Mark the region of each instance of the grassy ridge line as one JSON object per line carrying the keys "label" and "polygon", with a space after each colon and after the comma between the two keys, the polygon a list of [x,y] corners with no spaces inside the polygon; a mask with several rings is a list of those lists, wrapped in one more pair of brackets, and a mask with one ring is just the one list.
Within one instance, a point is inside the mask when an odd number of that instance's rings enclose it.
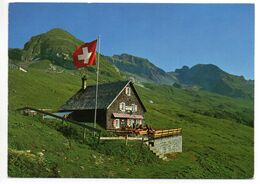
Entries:
{"label": "grassy ridge line", "polygon": [[[79,75],[67,70],[60,74],[48,72],[43,68],[30,68],[28,74],[15,70],[9,70],[9,149],[9,172],[9,176],[76,177],[95,177],[160,178],[250,178],[253,174],[253,128],[239,123],[233,117],[225,116],[221,117],[207,116],[203,113],[193,112],[194,108],[214,111],[213,107],[223,104],[226,111],[242,112],[244,108],[252,111],[252,102],[242,101],[202,92],[192,92],[168,86],[145,85],[145,88],[136,86],[138,91],[148,111],[145,115],[146,120],[155,127],[162,128],[183,127],[183,153],[177,155],[175,160],[168,162],[163,162],[159,160],[149,152],[144,151],[140,160],[136,159],[139,152],[138,145],[134,144],[126,148],[122,143],[103,142],[98,149],[93,149],[90,144],[81,144],[76,137],[70,137],[77,134],[80,138],[82,132],[75,127],[66,126],[65,130],[58,122],[48,123],[42,122],[40,118],[27,117],[14,112],[15,108],[27,105],[42,108],[51,108],[56,109],[73,94],[77,91],[81,84]],[[31,160],[23,154],[19,156],[16,152],[30,150],[37,159]],[[103,75],[103,81],[112,80],[114,76]],[[95,73],[90,74],[89,83],[94,83]],[[37,152],[44,152],[43,162],[36,162],[41,158]],[[199,102],[193,103],[197,99],[197,95],[203,97]],[[149,103],[150,99],[155,103]]]}

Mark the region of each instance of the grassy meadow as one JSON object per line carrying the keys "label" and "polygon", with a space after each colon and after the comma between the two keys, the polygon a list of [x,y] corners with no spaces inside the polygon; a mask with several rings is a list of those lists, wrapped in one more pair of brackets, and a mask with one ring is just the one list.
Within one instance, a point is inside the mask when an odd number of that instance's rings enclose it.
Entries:
{"label": "grassy meadow", "polygon": [[[96,147],[89,131],[86,141],[82,141],[83,130],[79,127],[55,120],[49,121],[43,121],[41,116],[32,117],[23,115],[15,109],[26,106],[56,110],[81,87],[80,77],[83,71],[79,72],[62,68],[58,69],[64,71],[60,73],[49,70],[49,61],[44,61],[29,66],[27,74],[16,69],[9,69],[9,88],[8,147],[8,176],[13,177],[75,177],[98,178],[252,178],[254,173],[254,130],[253,125],[254,117],[253,101],[233,98],[193,89],[163,85],[147,84],[135,86],[148,112],[144,115],[146,123],[157,129],[172,128],[183,128],[183,152],[174,154],[170,161],[162,161],[144,146],[141,147],[140,142],[131,142],[126,146],[123,141],[103,141]],[[104,70],[100,73],[100,82],[116,81],[123,78],[121,74],[110,66],[103,66]],[[95,80],[95,73],[90,71],[88,75],[88,84],[93,84]]]}

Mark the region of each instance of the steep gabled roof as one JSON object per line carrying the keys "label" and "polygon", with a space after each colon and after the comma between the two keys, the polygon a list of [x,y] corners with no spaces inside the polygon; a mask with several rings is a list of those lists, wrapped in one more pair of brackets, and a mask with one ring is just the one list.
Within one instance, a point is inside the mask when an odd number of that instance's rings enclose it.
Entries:
{"label": "steep gabled roof", "polygon": [[[104,84],[100,84],[98,87],[98,98],[97,109],[107,109],[114,101],[128,84],[130,83],[136,94],[138,99],[143,107],[145,111],[146,111],[144,106],[135,90],[131,81],[118,81],[120,82],[116,82]],[[86,110],[95,109],[95,101],[96,85],[91,85],[93,86],[87,86],[87,88],[83,90],[82,88],[63,105],[60,107],[60,111],[75,110]]]}

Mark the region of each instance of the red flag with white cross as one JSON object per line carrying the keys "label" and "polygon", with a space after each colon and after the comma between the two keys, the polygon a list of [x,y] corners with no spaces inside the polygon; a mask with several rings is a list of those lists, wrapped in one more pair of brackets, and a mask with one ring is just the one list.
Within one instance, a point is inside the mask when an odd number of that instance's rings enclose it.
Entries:
{"label": "red flag with white cross", "polygon": [[95,65],[96,55],[96,48],[97,40],[94,40],[94,41],[87,43],[84,44],[76,48],[76,49],[73,54],[73,58],[75,67],[77,68],[86,67],[90,65]]}

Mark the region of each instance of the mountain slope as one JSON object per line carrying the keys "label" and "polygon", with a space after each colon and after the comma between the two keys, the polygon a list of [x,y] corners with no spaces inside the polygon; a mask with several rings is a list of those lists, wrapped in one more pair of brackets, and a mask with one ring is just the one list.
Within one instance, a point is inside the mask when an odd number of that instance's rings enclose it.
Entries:
{"label": "mountain slope", "polygon": [[[202,91],[192,91],[166,85],[144,84],[144,87],[135,86],[148,111],[145,115],[145,122],[157,129],[183,127],[183,153],[177,154],[168,162],[158,160],[156,156],[152,155],[145,146],[140,151],[140,143],[129,142],[126,147],[125,142],[102,141],[98,147],[93,147],[91,141],[91,133],[87,133],[87,139],[85,143],[81,142],[83,129],[58,121],[43,121],[41,116],[30,117],[18,113],[15,109],[25,106],[31,106],[39,108],[57,109],[80,88],[81,83],[80,76],[72,70],[66,70],[62,73],[49,72],[39,62],[29,68],[27,73],[14,69],[9,69],[9,106],[8,131],[9,163],[8,172],[10,177],[59,177],[132,178],[251,178],[253,174],[253,127],[245,125],[253,122],[253,105],[251,101],[227,97]],[[88,85],[95,83],[95,75],[90,75]],[[112,80],[108,76],[103,75],[103,83]]]}
{"label": "mountain slope", "polygon": [[[28,42],[24,49],[10,49],[10,66],[14,63],[25,64],[27,72],[20,71],[17,67],[9,67],[8,96],[8,176],[13,177],[67,177],[122,178],[252,178],[254,173],[254,104],[252,99],[232,98],[205,91],[196,90],[152,83],[147,83],[135,86],[139,95],[147,109],[145,116],[145,122],[153,127],[158,129],[177,128],[183,128],[183,152],[172,156],[172,160],[165,162],[159,159],[149,151],[145,145],[141,147],[139,142],[129,142],[126,146],[124,141],[103,141],[97,146],[93,145],[93,133],[87,132],[87,138],[85,142],[82,141],[83,129],[65,122],[44,120],[40,115],[32,117],[23,115],[15,109],[26,106],[56,110],[81,87],[81,80],[84,70],[71,70],[69,66],[65,64],[68,60],[56,58],[58,52],[67,53],[72,52],[72,48],[77,41],[62,31],[57,29],[48,34],[68,36],[66,42],[71,48],[59,47],[64,40],[59,36],[54,40],[50,41],[42,35]],[[117,67],[109,62],[107,57],[100,55],[100,83],[122,80],[125,72],[120,72]],[[96,79],[95,68],[90,66],[87,70],[88,80],[88,85],[94,84]],[[158,72],[160,77],[153,77],[140,76],[140,78],[151,81],[160,81],[163,73]],[[153,67],[148,63],[141,61],[144,67]],[[125,56],[124,60],[129,61],[129,57]],[[50,53],[51,57],[43,53]],[[103,130],[104,135],[109,134]],[[136,61],[136,65],[141,62]],[[147,72],[147,76],[152,73]]]}
{"label": "mountain slope", "polygon": [[[69,33],[61,29],[56,28],[47,32],[33,37],[25,44],[23,49],[9,49],[9,62],[10,66],[21,66],[26,69],[28,69],[32,67],[40,69],[44,69],[50,72],[59,72],[55,69],[61,67],[60,72],[65,69],[73,69],[76,75],[85,73],[89,76],[96,76],[96,66],[90,66],[87,68],[82,68],[78,70],[74,67],[72,58],[72,54],[77,46],[81,45],[83,42],[78,39]],[[102,82],[104,76],[106,79],[110,78],[110,81],[121,80],[123,79],[120,73],[116,67],[106,60],[104,56],[100,54],[100,81]]]}
{"label": "mountain slope", "polygon": [[170,72],[169,74],[177,78],[179,83],[187,85],[195,85],[201,87],[205,90],[223,95],[228,96],[235,97],[248,98],[253,99],[253,94],[254,86],[252,81],[248,81],[241,77],[229,74],[225,72],[216,66],[211,64],[199,64],[190,68],[185,66],[181,69],[176,69],[175,72]]}
{"label": "mountain slope", "polygon": [[[137,82],[145,82],[171,85],[175,83],[200,87],[205,90],[227,96],[253,99],[254,82],[245,80],[244,78],[229,74],[223,71],[216,66],[212,65],[196,65],[191,68],[185,67],[181,69],[176,69],[175,72],[166,72],[151,63],[149,60],[142,58],[126,54],[119,55],[113,55],[112,57],[100,55],[100,75],[110,75],[112,81],[113,78],[122,79],[133,79]],[[56,28],[44,33],[33,37],[25,44],[23,49],[9,49],[9,62],[12,64],[21,66],[26,68],[32,64],[47,60],[51,63],[69,69],[75,69],[71,56],[75,48],[83,42],[64,30]],[[87,70],[90,75],[94,75],[95,71],[95,67],[89,67]]]}
{"label": "mountain slope", "polygon": [[24,46],[23,50],[15,49],[9,49],[9,58],[13,60],[18,60],[25,62],[37,62],[38,60],[42,60],[47,59],[58,65],[63,66],[67,68],[73,68],[73,64],[71,55],[77,46],[83,43],[83,42],[79,40],[69,33],[61,29],[55,28],[45,33],[32,37]]}
{"label": "mountain slope", "polygon": [[138,81],[145,82],[149,82],[165,84],[172,84],[175,82],[175,78],[153,64],[148,60],[147,59],[134,56],[127,54],[123,54],[119,55],[114,55],[111,57],[107,57],[107,60],[117,67],[119,70],[130,76]]}

